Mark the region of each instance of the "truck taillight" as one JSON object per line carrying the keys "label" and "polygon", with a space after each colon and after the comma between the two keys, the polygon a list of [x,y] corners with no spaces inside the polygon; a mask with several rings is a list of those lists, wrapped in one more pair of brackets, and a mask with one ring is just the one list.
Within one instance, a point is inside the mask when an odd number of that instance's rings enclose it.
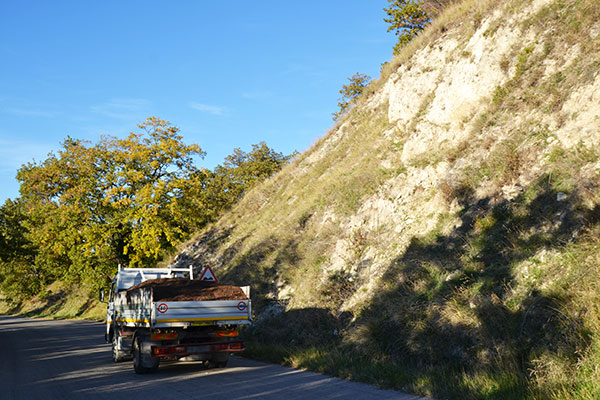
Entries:
{"label": "truck taillight", "polygon": [[174,348],[155,348],[157,347],[153,348],[155,356],[156,355],[162,355],[169,354],[174,352]]}
{"label": "truck taillight", "polygon": [[233,343],[229,345],[229,349],[242,349],[243,347],[242,348],[242,343],[236,342],[238,343]]}
{"label": "truck taillight", "polygon": [[224,330],[220,331],[216,331],[215,334],[219,337],[235,337],[239,335],[239,331],[235,330]]}
{"label": "truck taillight", "polygon": [[172,340],[176,340],[178,337],[178,333],[174,332],[169,332],[165,333],[152,333],[149,338],[153,341]]}
{"label": "truck taillight", "polygon": [[153,353],[155,355],[167,355],[177,353],[182,353],[186,352],[186,351],[185,347],[179,346],[177,347],[152,347]]}

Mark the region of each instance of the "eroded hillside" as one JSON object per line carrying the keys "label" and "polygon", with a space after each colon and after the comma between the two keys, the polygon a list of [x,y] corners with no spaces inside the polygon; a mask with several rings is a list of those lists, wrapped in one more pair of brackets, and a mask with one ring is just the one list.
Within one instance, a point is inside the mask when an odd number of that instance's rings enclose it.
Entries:
{"label": "eroded hillside", "polygon": [[600,395],[600,311],[598,304],[600,277],[600,192],[600,5],[596,0],[467,1],[452,6],[387,67],[358,105],[323,138],[281,172],[249,193],[234,209],[184,247],[172,264],[210,264],[223,282],[252,285],[257,321],[248,337],[253,355],[439,398],[595,398]]}

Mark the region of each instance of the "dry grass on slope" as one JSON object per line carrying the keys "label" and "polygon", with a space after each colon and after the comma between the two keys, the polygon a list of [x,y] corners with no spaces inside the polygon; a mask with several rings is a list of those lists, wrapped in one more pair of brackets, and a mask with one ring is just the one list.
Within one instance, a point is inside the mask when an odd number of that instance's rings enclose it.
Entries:
{"label": "dry grass on slope", "polygon": [[[600,359],[600,313],[597,300],[600,288],[600,182],[599,123],[592,117],[600,63],[600,4],[593,0],[479,2],[468,0],[452,7],[390,65],[406,65],[421,47],[451,33],[457,42],[469,40],[469,35],[483,25],[487,38],[498,34],[508,21],[525,34],[499,62],[508,77],[483,100],[475,113],[464,121],[465,141],[443,145],[403,164],[401,155],[412,132],[402,132],[389,125],[384,102],[371,109],[382,97],[378,91],[357,106],[327,136],[276,176],[251,192],[232,212],[200,236],[200,244],[190,245],[186,254],[214,264],[220,277],[232,283],[253,284],[258,321],[247,333],[248,355],[438,398],[475,399],[568,398],[600,398],[598,363]],[[365,204],[375,204],[388,202],[408,213],[402,227],[393,212],[380,229],[353,223],[362,218]],[[433,219],[418,211],[435,203],[432,198],[446,202]],[[425,118],[433,101],[423,101],[417,117]],[[527,16],[522,21],[510,20],[517,13]],[[355,271],[372,271],[371,280]]]}

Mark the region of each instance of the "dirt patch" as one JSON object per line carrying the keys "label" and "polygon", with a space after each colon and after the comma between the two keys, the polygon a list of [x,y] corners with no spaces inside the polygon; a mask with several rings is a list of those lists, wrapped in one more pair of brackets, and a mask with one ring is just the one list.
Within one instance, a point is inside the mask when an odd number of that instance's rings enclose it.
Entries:
{"label": "dirt patch", "polygon": [[128,289],[129,292],[139,288],[147,287],[151,287],[153,291],[153,301],[194,301],[217,300],[249,300],[240,287],[219,284],[212,282],[197,280],[191,280],[184,278],[161,278],[157,279],[148,280]]}

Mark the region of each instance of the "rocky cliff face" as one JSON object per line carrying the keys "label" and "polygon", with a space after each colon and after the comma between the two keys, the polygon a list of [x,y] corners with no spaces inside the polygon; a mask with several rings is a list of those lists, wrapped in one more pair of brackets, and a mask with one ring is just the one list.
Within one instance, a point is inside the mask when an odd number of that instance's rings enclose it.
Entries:
{"label": "rocky cliff face", "polygon": [[[510,340],[493,335],[494,315],[504,315],[521,340],[538,340],[533,331],[558,318],[547,310],[554,307],[571,316],[576,326],[585,310],[555,301],[551,294],[559,291],[571,300],[575,295],[570,285],[582,268],[598,258],[589,247],[599,219],[600,69],[600,7],[593,1],[463,1],[447,10],[428,30],[386,67],[382,77],[352,112],[329,131],[327,135],[276,176],[253,190],[229,213],[185,246],[172,263],[178,265],[210,263],[218,276],[233,283],[254,285],[257,313],[287,312],[311,308],[327,309],[334,315],[350,315],[339,327],[344,342],[373,351],[364,341],[364,335],[375,337],[373,323],[398,328],[396,346],[405,359],[416,357],[427,365],[450,362],[492,366],[501,357],[529,359],[517,369],[529,380],[528,367],[546,378],[549,359],[558,355],[542,344],[539,351],[516,352],[507,349]],[[587,248],[580,256],[587,261],[565,262],[574,249]],[[424,349],[442,345],[444,356],[431,355]],[[552,331],[545,340],[561,340],[566,331]],[[565,371],[582,361],[575,357],[564,363]],[[590,342],[567,343],[571,351]],[[421,336],[428,329],[441,333]],[[541,309],[531,304],[554,304]]]}
{"label": "rocky cliff face", "polygon": [[[273,224],[282,226],[299,217],[305,193],[317,188],[313,181],[331,179],[330,185],[339,187],[352,178],[346,173],[343,178],[328,169],[341,167],[355,172],[363,168],[379,168],[382,177],[375,182],[357,182],[369,187],[371,192],[357,199],[356,210],[340,212],[336,204],[324,204],[305,215],[306,221],[322,226],[335,223],[344,234],[330,244],[322,273],[347,269],[355,244],[351,236],[367,236],[374,241],[361,251],[369,259],[366,283],[375,283],[379,266],[404,249],[399,245],[439,227],[439,215],[453,215],[464,206],[452,191],[473,190],[473,198],[513,199],[546,172],[548,155],[555,151],[568,151],[583,146],[592,150],[600,143],[600,80],[597,44],[600,38],[600,21],[584,29],[588,35],[577,39],[587,42],[588,52],[583,53],[582,43],[566,37],[543,18],[556,6],[553,0],[536,0],[511,6],[509,1],[494,5],[465,3],[432,27],[424,44],[404,58],[366,101],[279,176],[259,188],[208,232],[226,228],[228,234],[209,248],[201,245],[208,237],[201,236],[184,248],[178,260],[214,261],[217,271],[230,268],[231,239],[241,230],[250,230],[234,248],[239,250],[273,228]],[[469,175],[509,141],[514,148],[504,149],[520,160],[509,177],[497,177],[494,170],[478,179]],[[361,148],[376,153],[377,162],[341,156],[328,160],[339,146]],[[252,228],[252,221],[262,219],[262,214],[245,213],[248,203],[259,203],[254,211],[274,214],[265,225]],[[595,178],[600,164],[591,160],[578,168],[588,179]],[[383,118],[376,127],[365,126],[365,121]],[[309,188],[295,184],[301,177],[307,177]],[[445,19],[466,17],[463,21],[448,24]],[[283,208],[280,202],[282,193],[288,195]],[[373,138],[377,143],[364,143],[365,136]],[[470,179],[477,180],[469,187],[462,187]],[[544,140],[530,140],[537,134]],[[569,80],[563,87],[553,87]],[[274,186],[285,185],[277,191]]]}

